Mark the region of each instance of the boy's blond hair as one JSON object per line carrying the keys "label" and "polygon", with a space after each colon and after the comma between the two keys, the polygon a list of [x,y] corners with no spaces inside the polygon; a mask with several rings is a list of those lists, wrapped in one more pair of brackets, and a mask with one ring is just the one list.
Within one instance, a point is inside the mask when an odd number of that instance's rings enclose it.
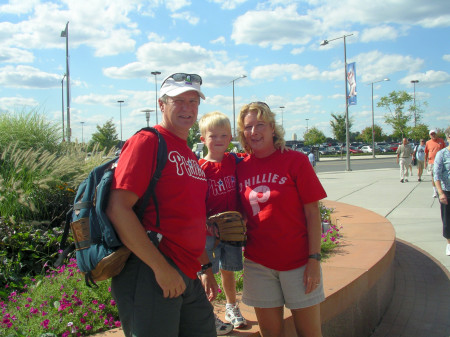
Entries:
{"label": "boy's blond hair", "polygon": [[205,137],[207,131],[212,128],[219,127],[223,127],[227,128],[231,136],[231,124],[229,118],[223,113],[218,111],[214,111],[209,113],[208,113],[201,117],[198,123],[199,125],[200,132],[202,137]]}

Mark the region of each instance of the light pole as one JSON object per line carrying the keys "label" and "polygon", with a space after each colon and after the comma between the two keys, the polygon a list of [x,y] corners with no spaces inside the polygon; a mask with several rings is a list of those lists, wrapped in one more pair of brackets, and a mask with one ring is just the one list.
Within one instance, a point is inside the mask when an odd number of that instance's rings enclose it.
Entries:
{"label": "light pole", "polygon": [[305,119],[306,121],[306,134],[308,131],[308,123],[309,119]]}
{"label": "light pole", "polygon": [[384,81],[390,81],[389,77],[384,79],[373,82],[371,82],[372,96],[372,146],[373,158],[375,158],[375,150],[374,133],[375,133],[374,126],[374,110],[373,93],[373,85],[374,83],[378,83]]}
{"label": "light pole", "polygon": [[68,27],[69,22],[67,22],[66,25],[65,29],[61,33],[61,37],[65,37],[66,41],[66,76],[67,86],[66,84],[67,90],[67,139],[70,144],[71,133],[70,124],[70,80],[69,63],[68,42],[68,38],[69,34]]}
{"label": "light pole", "polygon": [[158,71],[154,71],[150,73],[155,76],[155,110],[156,124],[158,124],[158,102],[157,85],[157,75],[159,75],[162,73]]}
{"label": "light pole", "polygon": [[344,68],[345,90],[345,103],[346,111],[345,115],[346,123],[346,170],[351,172],[350,163],[349,141],[349,126],[348,105],[348,98],[347,77],[347,71],[346,50],[346,37],[354,35],[352,34],[347,34],[349,35],[344,35],[340,37],[329,40],[323,40],[321,44],[319,45],[323,46],[326,45],[330,42],[339,39],[343,38],[344,42]]}
{"label": "light pole", "polygon": [[415,94],[415,86],[417,82],[418,84],[419,80],[411,80],[411,84],[412,82],[414,86],[414,127],[416,127],[416,109]]}
{"label": "light pole", "polygon": [[232,82],[233,92],[233,139],[235,139],[236,135],[236,131],[235,114],[235,92],[234,85],[235,81],[241,79],[241,78],[245,78],[248,76],[244,75],[242,75],[236,78],[231,81]]}
{"label": "light pole", "polygon": [[81,123],[82,131],[82,145],[84,142],[84,123],[86,122],[79,122]]}
{"label": "light pole", "polygon": [[120,137],[121,143],[121,147],[122,145],[122,122],[121,107],[122,103],[124,103],[124,100],[118,100],[117,102],[119,103],[120,107],[120,129],[121,139]]}
{"label": "light pole", "polygon": [[64,80],[66,76],[66,74],[65,73],[61,81],[62,91],[62,139],[64,143],[65,141],[65,132],[64,127],[65,129],[64,116],[64,85],[63,87]]}
{"label": "light pole", "polygon": [[282,126],[284,129],[284,124],[283,109],[286,107],[283,106],[278,107],[281,109],[282,122]]}
{"label": "light pole", "polygon": [[146,121],[147,123],[147,127],[149,127],[150,112],[151,112],[155,111],[151,109],[143,109],[145,110],[141,110],[141,112],[145,112]]}

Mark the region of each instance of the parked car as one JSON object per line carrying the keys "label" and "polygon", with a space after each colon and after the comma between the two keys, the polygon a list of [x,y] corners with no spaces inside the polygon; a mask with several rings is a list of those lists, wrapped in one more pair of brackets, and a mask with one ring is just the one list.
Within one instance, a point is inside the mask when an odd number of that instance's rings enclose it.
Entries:
{"label": "parked car", "polygon": [[[373,151],[372,146],[368,145],[364,145],[366,146],[363,146],[359,149],[364,153],[373,153]],[[381,148],[379,146],[375,146],[375,150],[376,154],[378,151],[378,153],[382,152]]]}
{"label": "parked car", "polygon": [[352,153],[356,154],[357,153],[363,153],[361,150],[356,147],[352,146],[349,147],[349,152]]}

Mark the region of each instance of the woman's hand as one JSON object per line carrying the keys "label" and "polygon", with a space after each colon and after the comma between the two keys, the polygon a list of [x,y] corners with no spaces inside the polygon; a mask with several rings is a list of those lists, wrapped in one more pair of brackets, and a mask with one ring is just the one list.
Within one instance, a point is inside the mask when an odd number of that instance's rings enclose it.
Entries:
{"label": "woman's hand", "polygon": [[304,284],[305,288],[305,294],[311,293],[313,291],[320,285],[321,276],[320,275],[320,263],[318,260],[310,258],[306,266],[303,279]]}

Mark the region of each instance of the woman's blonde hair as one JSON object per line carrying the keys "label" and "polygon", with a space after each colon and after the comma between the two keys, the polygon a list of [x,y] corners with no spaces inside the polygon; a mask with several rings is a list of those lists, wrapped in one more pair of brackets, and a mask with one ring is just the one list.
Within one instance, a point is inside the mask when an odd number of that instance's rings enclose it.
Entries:
{"label": "woman's blonde hair", "polygon": [[201,135],[204,137],[209,129],[217,127],[226,127],[229,132],[231,136],[231,126],[229,118],[223,113],[218,111],[214,111],[208,113],[201,117],[198,123]]}
{"label": "woman's blonde hair", "polygon": [[253,102],[243,106],[240,111],[237,122],[237,135],[238,139],[243,147],[247,153],[253,153],[253,152],[250,146],[246,141],[244,134],[244,120],[247,114],[250,112],[256,111],[258,120],[264,121],[264,122],[269,124],[274,129],[273,138],[274,147],[283,151],[285,148],[285,143],[284,136],[285,132],[282,126],[277,124],[275,118],[275,113],[273,113],[267,104],[263,102]]}

